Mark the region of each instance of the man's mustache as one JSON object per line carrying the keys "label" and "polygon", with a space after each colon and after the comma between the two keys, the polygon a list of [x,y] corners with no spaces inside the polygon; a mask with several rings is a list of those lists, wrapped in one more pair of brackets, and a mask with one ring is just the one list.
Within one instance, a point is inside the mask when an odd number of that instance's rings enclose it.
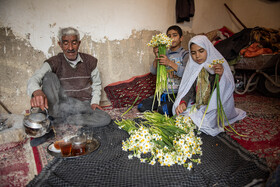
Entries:
{"label": "man's mustache", "polygon": [[73,49],[74,50],[67,50],[67,53],[75,53],[77,51]]}

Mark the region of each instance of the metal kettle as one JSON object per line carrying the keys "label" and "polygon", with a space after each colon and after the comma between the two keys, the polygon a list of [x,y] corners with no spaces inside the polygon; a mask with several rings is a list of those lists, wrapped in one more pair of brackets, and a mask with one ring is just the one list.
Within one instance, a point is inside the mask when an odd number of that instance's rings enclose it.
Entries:
{"label": "metal kettle", "polygon": [[23,120],[23,126],[24,124],[26,134],[30,137],[36,138],[44,135],[49,132],[50,132],[51,128],[51,122],[50,118],[51,118],[48,113],[48,111],[45,107],[45,111],[38,111],[41,109],[37,108],[31,108],[30,113],[30,114],[25,116]]}

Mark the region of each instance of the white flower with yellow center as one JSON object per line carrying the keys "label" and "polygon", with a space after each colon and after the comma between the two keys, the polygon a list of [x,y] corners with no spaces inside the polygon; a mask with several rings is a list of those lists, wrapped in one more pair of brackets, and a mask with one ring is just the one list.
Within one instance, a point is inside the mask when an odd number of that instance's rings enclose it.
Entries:
{"label": "white flower with yellow center", "polygon": [[188,165],[187,169],[190,170],[191,170],[193,166],[192,162],[189,162]]}
{"label": "white flower with yellow center", "polygon": [[155,159],[151,160],[150,164],[153,165],[155,165],[156,161],[154,160]]}

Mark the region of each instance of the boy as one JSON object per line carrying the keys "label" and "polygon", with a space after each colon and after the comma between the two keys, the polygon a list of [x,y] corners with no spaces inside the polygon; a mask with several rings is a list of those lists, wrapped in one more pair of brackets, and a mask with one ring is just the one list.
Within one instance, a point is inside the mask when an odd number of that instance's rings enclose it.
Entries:
{"label": "boy", "polygon": [[172,44],[170,48],[165,55],[161,55],[158,59],[158,48],[154,48],[153,51],[155,55],[155,58],[150,68],[152,74],[156,75],[157,69],[157,60],[159,60],[159,63],[166,66],[168,74],[167,77],[168,85],[168,90],[165,90],[161,97],[161,106],[158,107],[158,103],[156,99],[153,107],[154,95],[148,98],[143,100],[138,106],[138,110],[141,112],[147,111],[151,111],[152,108],[162,114],[166,114],[170,116],[172,115],[172,109],[173,103],[177,94],[180,83],[186,64],[188,60],[188,52],[180,46],[183,40],[182,30],[179,26],[173,25],[168,28],[166,32],[167,36],[173,39]]}

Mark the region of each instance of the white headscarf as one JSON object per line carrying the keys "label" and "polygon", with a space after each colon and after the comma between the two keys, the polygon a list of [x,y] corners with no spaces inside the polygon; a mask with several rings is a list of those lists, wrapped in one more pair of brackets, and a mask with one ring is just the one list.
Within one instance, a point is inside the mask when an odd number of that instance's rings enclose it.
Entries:
{"label": "white headscarf", "polygon": [[[176,114],[175,110],[180,103],[183,97],[187,94],[197,78],[203,66],[210,74],[214,74],[214,69],[208,66],[215,60],[224,59],[224,58],[208,39],[206,36],[201,35],[197,35],[190,40],[188,46],[190,51],[190,44],[194,43],[203,48],[207,51],[207,58],[205,62],[201,64],[196,63],[192,58],[190,52],[190,56],[183,75],[176,99],[174,103],[172,111],[175,116]],[[230,124],[234,123],[235,121],[243,119],[247,113],[240,109],[234,107],[234,101],[233,94],[235,86],[234,79],[229,66],[225,59],[223,65],[224,70],[223,74],[220,79],[219,83],[220,89],[220,95],[223,107]],[[221,132],[224,131],[223,128],[219,128],[217,122],[217,102],[216,89],[215,89],[210,101],[208,109],[200,129],[203,132],[210,135],[215,136]],[[206,107],[207,106],[203,105],[195,112],[189,114],[189,110],[183,112],[181,115],[189,115],[195,124],[199,127],[203,117]],[[225,125],[228,123],[225,121]]]}

